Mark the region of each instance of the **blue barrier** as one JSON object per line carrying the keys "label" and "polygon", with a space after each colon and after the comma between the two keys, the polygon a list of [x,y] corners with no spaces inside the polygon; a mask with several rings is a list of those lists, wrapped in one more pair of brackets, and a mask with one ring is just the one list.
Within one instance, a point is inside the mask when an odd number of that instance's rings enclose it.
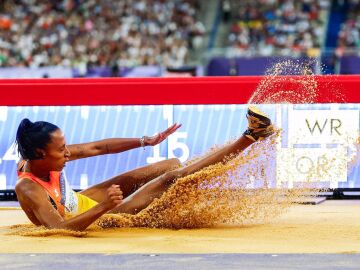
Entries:
{"label": "blue barrier", "polygon": [[[66,168],[66,175],[73,188],[83,188],[134,168],[167,158],[178,157],[183,163],[190,158],[201,154],[214,145],[219,145],[242,134],[248,124],[245,117],[247,105],[163,105],[161,106],[66,106],[0,107],[0,189],[13,189],[16,182],[16,151],[13,146],[17,127],[22,118],[26,117],[33,121],[43,120],[55,123],[64,131],[68,144],[86,142],[111,137],[140,137],[144,135],[151,135],[166,128],[175,122],[184,124],[180,129],[159,146],[133,150],[123,153],[96,157],[70,162]],[[313,166],[330,166],[328,174],[317,176],[324,187],[360,188],[359,163],[357,156],[351,156],[356,150],[349,141],[357,139],[359,124],[359,104],[333,104],[283,105],[263,105],[259,106],[271,117],[278,127],[283,128],[282,140],[278,147],[274,161],[275,170],[270,173],[270,185],[275,186],[282,186],[286,180],[290,182],[285,184],[291,187],[308,177]]]}

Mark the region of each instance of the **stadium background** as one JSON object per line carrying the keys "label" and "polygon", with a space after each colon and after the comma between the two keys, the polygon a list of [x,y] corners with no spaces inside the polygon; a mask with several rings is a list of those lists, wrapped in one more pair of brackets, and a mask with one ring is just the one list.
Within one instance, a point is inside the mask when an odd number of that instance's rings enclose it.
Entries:
{"label": "stadium background", "polygon": [[[16,1],[1,1],[0,6],[0,78],[6,79],[13,78],[77,78],[130,77],[134,78],[157,77],[266,75],[266,71],[274,63],[288,59],[306,64],[318,75],[333,74],[360,74],[360,1],[286,0],[233,1],[229,0],[189,1],[182,0],[166,1],[95,1],[58,1],[20,0]],[[120,106],[54,106],[39,106],[44,97],[36,93],[40,104],[28,107],[20,107],[2,102],[0,112],[0,132],[1,136],[0,155],[0,189],[13,189],[15,182],[15,158],[12,146],[17,125],[23,117],[54,122],[64,129],[69,144],[113,136],[140,137],[144,134],[152,134],[175,122],[183,123],[182,129],[168,142],[153,149],[139,149],[116,156],[100,157],[77,162],[66,167],[66,174],[74,188],[82,188],[129,169],[164,158],[176,156],[184,161],[193,156],[201,154],[210,146],[223,143],[241,133],[246,128],[245,117],[247,100],[234,99],[234,104],[196,105]],[[331,104],[319,104],[309,105],[305,108],[294,105],[265,105],[265,109],[285,131],[285,135],[294,133],[297,127],[289,124],[296,120],[303,124],[306,119],[292,113],[299,110],[321,114],[320,118],[311,119],[312,123],[319,121],[316,137],[309,127],[303,146],[297,141],[292,141],[280,148],[296,148],[299,156],[309,158],[314,152],[306,154],[306,149],[318,149],[323,154],[330,154],[329,158],[341,156],[342,163],[325,179],[320,179],[327,188],[359,188],[358,171],[358,160],[351,167],[346,163],[352,154],[348,146],[350,136],[354,142],[359,126],[359,104],[336,104],[344,100],[332,100]],[[340,135],[325,124],[335,119],[348,129]],[[281,178],[291,178],[288,187],[306,174],[301,170],[295,175],[285,175]],[[57,99],[57,93],[50,89],[46,99]],[[279,185],[279,173],[274,173],[273,186]],[[299,159],[293,159],[293,164],[283,164],[277,159],[277,166],[293,166]],[[14,91],[11,95],[21,103],[21,93]],[[308,166],[317,160],[307,160],[302,166]],[[144,81],[144,87],[151,85],[151,81]],[[181,96],[181,91],[177,90],[172,94]],[[241,93],[242,89],[230,89]]]}

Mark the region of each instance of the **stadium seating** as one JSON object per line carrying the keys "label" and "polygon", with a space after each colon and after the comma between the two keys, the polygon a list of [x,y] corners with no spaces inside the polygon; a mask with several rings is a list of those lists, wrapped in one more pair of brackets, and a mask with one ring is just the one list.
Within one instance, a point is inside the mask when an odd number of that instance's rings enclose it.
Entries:
{"label": "stadium seating", "polygon": [[58,65],[76,67],[85,74],[88,66],[107,66],[114,67],[115,72],[117,66],[129,67],[143,65],[183,66],[188,58],[188,49],[194,37],[203,34],[204,28],[195,18],[198,7],[197,0],[127,0],[123,1],[97,0],[50,1],[40,0],[23,0],[13,1],[8,0],[0,2],[0,65],[4,67],[9,66],[24,66],[37,67]]}

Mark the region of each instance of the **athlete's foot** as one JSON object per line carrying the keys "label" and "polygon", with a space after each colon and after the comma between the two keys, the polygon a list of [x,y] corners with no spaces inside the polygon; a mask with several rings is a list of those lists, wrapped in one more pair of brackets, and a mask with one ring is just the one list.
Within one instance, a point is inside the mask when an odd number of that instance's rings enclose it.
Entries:
{"label": "athlete's foot", "polygon": [[248,124],[248,129],[242,134],[253,141],[255,141],[263,139],[273,134],[274,133],[274,129],[270,119],[267,115],[254,106],[249,106],[247,114]]}

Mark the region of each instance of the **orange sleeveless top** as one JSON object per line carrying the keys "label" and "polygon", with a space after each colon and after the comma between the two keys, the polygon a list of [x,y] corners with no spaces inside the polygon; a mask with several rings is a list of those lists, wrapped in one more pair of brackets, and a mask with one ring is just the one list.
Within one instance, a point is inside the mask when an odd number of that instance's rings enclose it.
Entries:
{"label": "orange sleeveless top", "polygon": [[26,178],[30,179],[35,182],[41,186],[46,190],[50,197],[53,202],[54,207],[58,210],[61,215],[64,217],[65,211],[74,214],[78,213],[78,199],[74,191],[70,187],[65,178],[62,172],[54,171],[50,171],[50,180],[47,182],[42,180],[35,176],[31,173],[27,172],[21,172],[19,169],[22,168],[26,161],[21,161],[18,166],[18,181],[19,180]]}

